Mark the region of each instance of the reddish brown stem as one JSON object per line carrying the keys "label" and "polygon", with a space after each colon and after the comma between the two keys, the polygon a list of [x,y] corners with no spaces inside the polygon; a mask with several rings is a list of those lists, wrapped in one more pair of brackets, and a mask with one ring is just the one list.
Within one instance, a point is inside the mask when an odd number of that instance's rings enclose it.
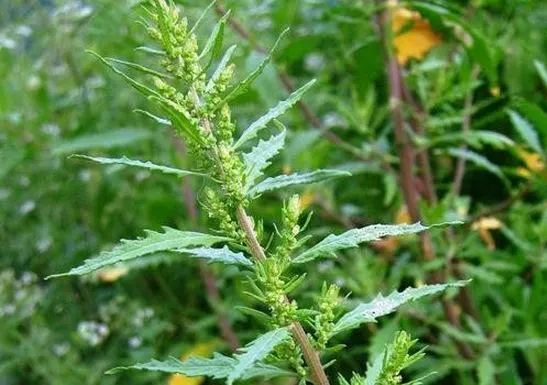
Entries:
{"label": "reddish brown stem", "polygon": [[[414,162],[414,151],[405,131],[405,119],[402,106],[404,85],[399,65],[391,53],[390,42],[388,38],[389,34],[386,30],[385,21],[386,13],[382,12],[376,15],[376,22],[383,45],[387,64],[387,72],[390,96],[389,101],[394,128],[395,140],[400,159],[400,183],[407,206],[408,212],[413,222],[420,221],[421,217],[418,206],[418,198],[413,174]],[[445,318],[456,328],[461,328],[457,307],[450,301],[443,298],[442,302]],[[424,260],[429,261],[435,259],[435,254],[432,241],[428,233],[420,233],[420,243]],[[470,346],[466,343],[459,341],[455,341],[461,356],[468,359],[474,358],[474,354]],[[443,278],[439,271],[433,273],[430,279],[431,282],[440,282]],[[382,0],[375,0],[378,6],[382,5]],[[428,164],[428,159],[424,156],[422,160]],[[432,177],[425,184],[432,183]],[[430,172],[430,168],[426,168],[426,172]],[[432,185],[427,189],[433,189]]]}
{"label": "reddish brown stem", "polygon": [[[330,385],[317,353],[313,348],[303,328],[299,322],[294,322],[291,326],[291,331],[294,338],[301,350],[305,360],[311,372],[315,385]],[[265,253],[256,236],[252,219],[247,214],[243,206],[239,205],[237,209],[236,214],[239,225],[245,233],[247,240],[247,244],[253,256],[259,263],[263,263],[266,259]]]}

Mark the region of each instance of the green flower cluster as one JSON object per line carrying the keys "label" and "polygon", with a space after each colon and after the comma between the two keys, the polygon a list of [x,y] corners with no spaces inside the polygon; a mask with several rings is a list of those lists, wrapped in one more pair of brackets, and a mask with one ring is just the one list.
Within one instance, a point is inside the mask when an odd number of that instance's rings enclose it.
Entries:
{"label": "green flower cluster", "polygon": [[319,309],[319,313],[316,316],[314,322],[315,332],[316,348],[320,350],[325,349],[334,326],[335,315],[335,311],[340,302],[339,293],[340,288],[334,284],[328,286],[325,282],[322,287],[321,298],[320,296],[318,305]]}
{"label": "green flower cluster", "polygon": [[[233,208],[242,203],[246,203],[244,193],[245,177],[244,166],[239,156],[232,147],[235,125],[232,121],[230,108],[223,100],[223,96],[232,81],[234,65],[227,65],[206,82],[206,70],[200,63],[200,58],[203,53],[199,55],[196,36],[192,31],[188,31],[188,23],[186,18],[181,18],[177,7],[168,5],[164,0],[158,0],[153,8],[147,11],[155,25],[146,27],[149,35],[160,44],[165,53],[161,64],[173,78],[171,84],[157,76],[154,80],[155,87],[162,98],[162,102],[187,119],[183,124],[172,122],[175,127],[187,140],[189,148],[198,161],[200,167],[206,169],[219,184],[221,192],[217,198],[230,203],[218,218],[223,226],[233,222]],[[187,125],[198,134],[192,135],[180,127]],[[233,235],[231,229],[228,233]],[[220,214],[221,210],[215,210]],[[226,215],[230,216],[229,221]]]}
{"label": "green flower cluster", "polygon": [[413,347],[418,340],[412,340],[410,335],[404,331],[401,331],[396,334],[394,341],[391,346],[390,352],[386,352],[382,370],[377,382],[378,385],[397,385],[402,383],[402,377],[400,373],[403,369],[411,365],[424,357],[425,353],[421,350],[411,355],[409,354],[409,350]]}

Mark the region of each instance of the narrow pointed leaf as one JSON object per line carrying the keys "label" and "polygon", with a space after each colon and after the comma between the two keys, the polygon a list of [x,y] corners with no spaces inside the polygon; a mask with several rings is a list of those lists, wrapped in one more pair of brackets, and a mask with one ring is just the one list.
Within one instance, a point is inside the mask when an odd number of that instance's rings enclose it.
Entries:
{"label": "narrow pointed leaf", "polygon": [[213,87],[228,64],[230,60],[233,53],[237,46],[232,44],[226,51],[206,86],[206,91],[210,91]]}
{"label": "narrow pointed leaf", "polygon": [[530,123],[514,110],[508,110],[509,116],[514,126],[519,134],[522,138],[536,153],[541,154],[543,152],[539,137],[537,133]]}
{"label": "narrow pointed leaf", "polygon": [[167,119],[165,119],[153,114],[148,111],[140,109],[136,109],[132,111],[135,112],[140,113],[154,120],[158,123],[162,125],[170,126],[171,124],[171,122]]}
{"label": "narrow pointed leaf", "polygon": [[217,0],[214,0],[209,3],[209,4],[204,10],[199,17],[195,23],[190,30],[189,33],[190,34],[196,31],[199,26],[206,15],[212,7],[216,4]]}
{"label": "narrow pointed leaf", "polygon": [[279,175],[279,176],[268,178],[254,186],[247,192],[247,196],[253,197],[267,191],[271,191],[293,186],[307,184],[315,183],[332,179],[351,175],[349,172],[337,170],[318,170],[313,172],[302,174]]}
{"label": "narrow pointed leaf", "polygon": [[245,166],[245,174],[246,178],[245,191],[249,190],[254,184],[257,178],[263,175],[262,171],[271,164],[270,159],[276,155],[284,146],[286,134],[286,130],[282,130],[279,134],[271,137],[267,141],[260,140],[258,144],[254,147],[250,153],[243,154],[243,158]]}
{"label": "narrow pointed leaf", "polygon": [[376,322],[376,318],[392,313],[399,307],[404,304],[421,298],[425,296],[435,294],[443,291],[451,287],[463,287],[470,281],[458,281],[453,283],[445,284],[426,285],[418,288],[408,288],[401,292],[395,291],[385,297],[380,294],[373,300],[367,303],[363,303],[359,305],[353,310],[347,313],[342,317],[338,321],[333,328],[332,335],[355,328],[364,323]]}
{"label": "narrow pointed leaf", "polygon": [[417,233],[427,230],[433,227],[460,223],[458,222],[451,222],[430,226],[423,226],[420,222],[412,224],[390,225],[380,224],[372,225],[356,229],[352,229],[341,234],[337,235],[332,234],[328,236],[314,246],[299,255],[293,259],[293,263],[303,263],[314,259],[322,255],[330,255],[339,250],[356,247],[362,243],[378,240],[387,236],[394,236]]}
{"label": "narrow pointed leaf", "polygon": [[315,79],[313,79],[297,90],[290,94],[288,98],[278,103],[275,107],[271,108],[268,112],[248,127],[242,134],[238,141],[234,144],[234,148],[238,148],[249,140],[254,138],[268,123],[282,115],[290,108],[300,100],[304,93],[315,83]]}
{"label": "narrow pointed leaf", "polygon": [[71,156],[72,157],[84,159],[92,161],[103,164],[114,164],[130,166],[134,167],[143,168],[153,171],[159,171],[166,174],[172,174],[180,176],[192,175],[201,176],[206,176],[206,174],[185,170],[175,168],[167,166],[158,165],[154,164],[149,161],[144,162],[137,160],[133,160],[126,157],[118,158],[95,157],[89,156],[76,154]]}
{"label": "narrow pointed leaf", "polygon": [[448,153],[453,156],[463,158],[479,167],[484,169],[490,172],[499,177],[502,181],[506,182],[506,179],[499,167],[490,161],[485,157],[472,151],[458,148],[448,148]]}
{"label": "narrow pointed leaf", "polygon": [[181,248],[174,250],[177,252],[188,254],[195,257],[205,259],[209,263],[219,262],[230,265],[236,265],[251,266],[254,264],[240,252],[238,253],[231,251],[226,245],[222,248],[210,248],[206,247],[187,249],[189,248]]}
{"label": "narrow pointed leaf", "polygon": [[156,76],[161,78],[172,79],[172,76],[157,71],[143,66],[139,64],[122,60],[108,57],[109,58],[104,58],[115,63],[124,65],[131,68],[143,73]]}
{"label": "narrow pointed leaf", "polygon": [[151,89],[143,84],[138,82],[117,68],[111,63],[103,57],[97,53],[89,50],[85,52],[87,52],[91,54],[96,57],[112,70],[112,71],[121,76],[134,88],[142,94],[146,96],[155,96],[159,97],[160,95],[155,91]]}
{"label": "narrow pointed leaf", "polygon": [[228,238],[195,232],[182,231],[167,227],[164,227],[164,233],[147,230],[145,237],[132,240],[123,240],[111,250],[100,253],[98,257],[85,260],[83,264],[78,267],[71,269],[69,272],[50,276],[48,278],[73,275],[81,275],[89,273],[106,266],[141,257],[155,252],[164,251],[193,246],[210,246],[216,243],[229,240]]}
{"label": "narrow pointed leaf", "polygon": [[242,378],[246,372],[258,362],[265,358],[278,344],[290,338],[290,334],[287,328],[280,328],[269,332],[261,336],[247,345],[243,348],[239,349],[239,353],[234,356],[236,362],[227,379],[227,384],[230,385],[236,380]]}
{"label": "narrow pointed leaf", "polygon": [[144,46],[140,46],[135,49],[135,50],[156,55],[163,56],[167,55],[166,54],[165,51],[157,49],[150,47]]}
{"label": "narrow pointed leaf", "polygon": [[224,35],[224,31],[226,23],[230,15],[230,11],[228,11],[217,23],[214,28],[202,51],[199,56],[199,59],[203,59],[207,54],[211,53],[210,58],[206,67],[208,68],[213,61],[219,56],[222,46]]}
{"label": "narrow pointed leaf", "polygon": [[198,131],[198,127],[193,122],[186,112],[182,110],[171,101],[162,97],[150,96],[149,99],[155,103],[165,113],[169,116],[171,124],[178,130],[184,134],[187,138],[197,143],[203,143],[203,139]]}
{"label": "narrow pointed leaf", "polygon": [[264,70],[267,64],[271,61],[273,54],[277,48],[281,40],[289,30],[287,27],[280,35],[269,52],[264,58],[257,68],[252,72],[232,90],[228,94],[220,105],[224,103],[228,103],[243,93],[248,92],[251,86],[254,81]]}

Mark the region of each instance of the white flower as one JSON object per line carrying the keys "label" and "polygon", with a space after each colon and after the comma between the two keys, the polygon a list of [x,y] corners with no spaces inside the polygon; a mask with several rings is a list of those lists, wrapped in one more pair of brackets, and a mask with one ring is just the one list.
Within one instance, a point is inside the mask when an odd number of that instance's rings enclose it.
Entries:
{"label": "white flower", "polygon": [[135,337],[131,337],[128,342],[129,347],[133,348],[137,348],[141,346],[142,344],[142,338],[138,336],[133,336]]}
{"label": "white flower", "polygon": [[35,201],[31,200],[27,200],[20,206],[19,210],[22,216],[26,215],[31,212],[35,209],[36,205]]}
{"label": "white flower", "polygon": [[47,124],[43,124],[41,128],[42,132],[43,132],[52,136],[58,136],[60,132],[60,128],[57,124],[51,123],[45,123]]}
{"label": "white flower", "polygon": [[19,26],[18,26],[15,31],[18,35],[25,37],[27,37],[31,35],[33,31],[32,30],[29,26],[23,24]]}
{"label": "white flower", "polygon": [[60,357],[65,356],[68,351],[70,346],[69,345],[68,343],[62,343],[60,344],[55,344],[53,347],[53,351],[56,356]]}

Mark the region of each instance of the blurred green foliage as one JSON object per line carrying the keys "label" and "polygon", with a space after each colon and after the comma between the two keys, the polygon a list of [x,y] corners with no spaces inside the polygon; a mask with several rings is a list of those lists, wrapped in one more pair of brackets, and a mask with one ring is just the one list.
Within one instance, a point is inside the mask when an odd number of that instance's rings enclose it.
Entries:
{"label": "blurred green foliage", "polygon": [[[45,276],[67,270],[123,238],[132,239],[142,234],[142,229],[207,227],[207,213],[200,210],[197,220],[189,214],[188,193],[200,192],[201,183],[115,166],[102,167],[67,156],[73,153],[122,156],[174,165],[188,162],[169,128],[132,110],[143,108],[146,102],[84,50],[146,64],[154,59],[133,49],[147,39],[138,21],[139,1],[92,0],[88,1],[17,0],[0,4],[0,384],[149,384],[167,381],[160,375],[139,373],[105,377],[102,372],[118,363],[143,361],[152,356],[179,356],[197,343],[211,341],[226,347],[216,327],[216,313],[224,312],[242,340],[247,341],[258,324],[236,308],[250,301],[225,288],[245,288],[231,268],[214,268],[222,300],[207,298],[197,265],[188,261],[139,268],[113,283],[100,278],[42,281]],[[405,80],[423,115],[424,133],[408,133],[415,148],[426,148],[430,154],[438,202],[419,201],[421,216],[427,224],[451,219],[474,222],[455,228],[451,238],[440,232],[433,235],[437,259],[423,262],[417,239],[392,240],[340,254],[339,259],[322,262],[299,290],[312,293],[325,280],[337,281],[343,292],[366,299],[382,292],[425,282],[431,271],[440,269],[449,277],[456,275],[452,262],[457,259],[458,274],[474,280],[469,288],[474,311],[461,308],[461,329],[444,320],[441,303],[422,304],[352,333],[352,344],[336,353],[335,369],[349,378],[352,371],[362,372],[368,356],[381,352],[401,327],[429,346],[427,356],[412,368],[420,373],[436,371],[423,382],[459,384],[544,384],[547,380],[547,271],[547,224],[545,151],[547,143],[547,86],[545,82],[547,7],[544,1],[478,0],[449,2],[454,17],[439,13],[434,4],[411,1],[444,40],[422,60],[412,60],[403,70]],[[227,40],[238,45],[234,58],[242,73],[249,73],[264,56],[259,47],[270,47],[284,28],[291,27],[275,57],[250,92],[238,98],[235,113],[240,128],[288,93],[279,74],[285,73],[298,85],[314,76],[320,81],[304,100],[319,118],[321,127],[295,107],[283,121],[290,130],[287,147],[272,168],[280,172],[330,167],[352,171],[353,177],[331,184],[310,187],[303,191],[317,236],[369,223],[392,223],[404,217],[404,197],[398,183],[399,158],[394,139],[383,51],[374,19],[377,8],[370,2],[304,0],[233,0],[225,3],[250,35],[245,40],[236,29],[227,29]],[[293,190],[265,196],[255,208],[265,220],[265,230],[273,233],[281,203]],[[456,163],[463,152],[468,160],[460,194],[452,194]],[[189,20],[197,19],[207,1],[180,1]],[[454,340],[471,344],[476,354],[475,360],[461,360]],[[346,143],[342,146],[325,139],[319,129],[332,131]],[[211,11],[201,27],[206,37],[217,17]],[[487,211],[494,225],[481,222],[478,215]],[[478,43],[469,47],[464,43],[468,35]],[[511,119],[510,109],[525,121]],[[467,118],[470,131],[461,132]]]}

